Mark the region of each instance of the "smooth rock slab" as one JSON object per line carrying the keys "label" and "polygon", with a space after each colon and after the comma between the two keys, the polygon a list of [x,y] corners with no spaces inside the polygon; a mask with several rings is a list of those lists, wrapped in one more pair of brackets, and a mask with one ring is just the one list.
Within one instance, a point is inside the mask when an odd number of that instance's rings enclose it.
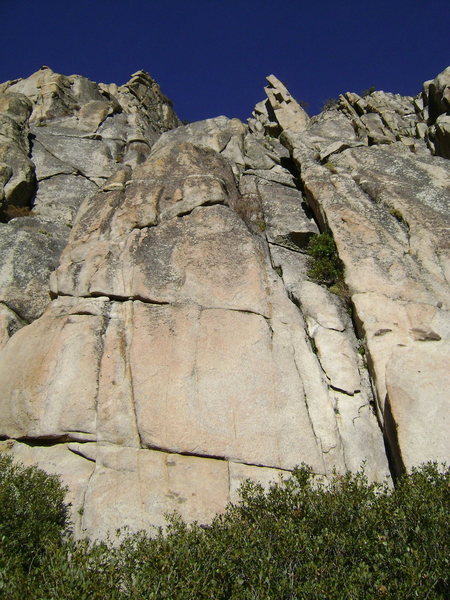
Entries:
{"label": "smooth rock slab", "polygon": [[311,328],[311,334],[317,347],[319,359],[322,367],[328,378],[332,387],[351,395],[359,391],[361,387],[360,376],[358,369],[356,358],[356,352],[347,335],[343,332],[329,329],[316,325]]}
{"label": "smooth rock slab", "polygon": [[[134,316],[135,333],[130,350],[130,356],[137,420],[142,443],[147,446],[204,455],[224,457],[252,464],[286,468],[293,468],[304,455],[312,459],[316,444],[305,409],[302,386],[293,360],[283,366],[286,372],[280,370],[280,359],[289,357],[278,354],[283,352],[275,335],[273,342],[270,326],[262,316],[245,312],[216,309],[202,310],[191,308],[153,308],[136,302]],[[285,385],[284,377],[290,377],[289,386]],[[141,360],[144,352],[149,363]],[[314,462],[318,468],[318,454]]]}
{"label": "smooth rock slab", "polygon": [[386,368],[386,381],[387,393],[385,411],[385,424],[386,434],[392,445],[398,449],[396,468],[401,472],[405,467],[409,472],[412,467],[429,460],[448,463],[449,455],[449,439],[450,411],[448,397],[450,386],[450,343],[442,341],[435,342],[416,342],[413,346],[405,348],[396,348]]}
{"label": "smooth rock slab", "polygon": [[266,224],[267,224],[266,235],[269,242],[283,246],[293,250],[304,249],[313,235],[320,233],[313,220],[307,217],[302,207],[303,199],[301,192],[283,186],[270,183],[259,179],[257,186],[260,197]]}
{"label": "smooth rock slab", "polygon": [[91,181],[79,175],[59,174],[39,182],[37,191],[33,207],[33,214],[42,216],[64,225],[72,225],[77,212],[84,199],[97,191],[98,187]]}
{"label": "smooth rock slab", "polygon": [[97,445],[95,470],[89,484],[85,499],[84,512],[81,527],[83,532],[91,537],[102,538],[125,526],[132,532],[144,529],[152,531],[155,526],[164,526],[166,522],[165,515],[175,511],[188,521],[199,521],[203,523],[210,521],[216,513],[223,511],[229,499],[228,462],[117,446]]}
{"label": "smooth rock slab", "polygon": [[52,278],[52,289],[56,292],[81,296],[98,295],[126,298],[138,298],[156,303],[181,302],[194,302],[204,306],[247,310],[268,315],[267,299],[265,292],[265,269],[264,258],[255,241],[239,217],[230,209],[224,206],[206,207],[197,208],[190,215],[165,222],[157,227],[136,228],[127,236],[99,242],[94,235],[92,240],[74,242],[66,248],[60,266]]}
{"label": "smooth rock slab", "polygon": [[96,397],[102,333],[104,322],[103,312],[106,303],[100,299],[84,301],[81,305],[76,299],[68,298],[53,302],[43,316],[15,334],[0,354],[0,380],[2,384],[0,395],[0,411],[2,415],[0,435],[13,438],[52,438],[95,439],[96,421]]}

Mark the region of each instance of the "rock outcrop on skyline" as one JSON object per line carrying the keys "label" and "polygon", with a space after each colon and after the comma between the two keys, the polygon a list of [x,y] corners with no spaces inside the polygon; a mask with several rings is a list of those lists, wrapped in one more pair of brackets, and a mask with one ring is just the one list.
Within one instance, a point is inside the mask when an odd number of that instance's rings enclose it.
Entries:
{"label": "rock outcrop on skyline", "polygon": [[[0,84],[2,134],[0,145],[1,216],[0,237],[0,450],[59,475],[68,486],[76,535],[102,538],[124,525],[134,530],[164,524],[165,514],[175,510],[185,519],[206,522],[236,498],[237,487],[248,477],[266,484],[305,462],[319,475],[359,469],[363,463],[369,479],[393,478],[427,460],[449,461],[448,394],[450,387],[450,166],[450,67],[425,86],[416,98],[377,91],[363,97],[349,92],[312,119],[275,76],[267,77],[266,99],[257,104],[247,124],[223,116],[182,126],[156,82],[141,70],[124,86],[96,84],[81,76],[65,77],[44,67],[33,76]],[[332,280],[313,276],[310,244],[323,231],[332,234],[343,271]]]}

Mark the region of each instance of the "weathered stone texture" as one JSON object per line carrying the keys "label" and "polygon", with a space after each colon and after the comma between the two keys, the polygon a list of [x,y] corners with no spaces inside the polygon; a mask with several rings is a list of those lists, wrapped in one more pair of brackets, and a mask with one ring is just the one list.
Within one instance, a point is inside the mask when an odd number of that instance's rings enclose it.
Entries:
{"label": "weathered stone texture", "polygon": [[[160,133],[180,124],[169,102],[149,75],[141,71],[133,75],[130,81],[123,86],[97,84],[83,77],[59,75],[46,66],[29,77],[0,84],[0,216],[2,220],[0,279],[0,300],[24,319],[30,321],[41,315],[49,301],[48,278],[57,265],[82,200],[93,194],[123,164],[134,165],[144,160]],[[3,329],[0,335],[7,336],[7,331]],[[14,219],[26,215],[34,217]]]}
{"label": "weathered stone texture", "polygon": [[[365,466],[369,478],[379,480],[430,459],[448,460],[447,426],[450,347],[449,169],[436,134],[440,118],[447,112],[446,72],[424,88],[421,99],[376,92],[365,97],[343,94],[336,107],[310,119],[281,82],[269,75],[266,100],[257,105],[247,125],[226,116],[181,126],[154,80],[140,71],[124,86],[97,84],[78,76],[62,77],[45,68],[27,79],[1,85],[7,117],[16,123],[15,145],[26,148],[31,123],[31,167],[38,184],[36,196],[25,202],[33,214],[1,224],[0,371],[0,450],[59,474],[69,486],[76,534],[102,538],[126,525],[133,530],[163,525],[165,513],[175,510],[185,519],[206,522],[237,497],[238,486],[247,476],[266,485],[305,461],[319,475]],[[321,231],[332,231],[344,269],[343,282],[331,289],[310,280],[309,240]],[[0,172],[9,178],[14,166]]]}

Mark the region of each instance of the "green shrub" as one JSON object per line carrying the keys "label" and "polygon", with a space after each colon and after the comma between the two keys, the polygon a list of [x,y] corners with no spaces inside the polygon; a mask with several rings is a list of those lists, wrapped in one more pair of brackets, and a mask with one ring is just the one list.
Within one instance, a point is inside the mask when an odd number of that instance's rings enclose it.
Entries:
{"label": "green shrub", "polygon": [[296,470],[288,481],[274,485],[266,493],[259,484],[247,482],[241,490],[241,503],[228,508],[224,515],[217,517],[210,528],[204,531],[196,525],[189,526],[175,519],[166,535],[153,540],[143,536],[128,539],[120,550],[123,561],[121,573],[123,589],[134,590],[127,598],[208,599],[299,599],[324,598],[336,599],[409,598],[447,598],[447,583],[449,538],[447,523],[448,507],[448,473],[441,475],[436,465],[429,465],[400,480],[394,492],[387,485],[369,484],[363,474],[337,476],[328,484],[317,482],[307,467]]}
{"label": "green shrub", "polygon": [[449,597],[448,573],[449,569],[449,470],[439,469],[436,464],[429,464],[398,480],[395,490],[386,484],[369,483],[362,473],[335,475],[328,484],[317,479],[307,467],[298,468],[287,481],[273,484],[267,492],[258,483],[246,482],[240,490],[240,502],[230,506],[206,528],[197,524],[187,525],[179,518],[173,516],[166,531],[161,530],[152,538],[143,533],[129,536],[117,547],[68,541],[45,556],[39,567],[32,570],[27,578],[17,579],[8,600],[130,600],[307,600],[323,598],[332,600],[413,599],[443,600]]}
{"label": "green shrub", "polygon": [[409,229],[409,226],[407,222],[400,211],[398,209],[391,207],[389,210],[389,214],[394,217],[397,221],[407,229]]}
{"label": "green shrub", "polygon": [[68,528],[68,507],[64,502],[66,490],[62,487],[58,478],[35,467],[25,467],[14,462],[9,455],[0,455],[0,568],[28,569],[39,561],[48,549],[61,544],[64,535]]}
{"label": "green shrub", "polygon": [[310,278],[318,282],[329,286],[343,280],[343,265],[338,255],[336,245],[331,233],[326,232],[313,236],[309,242],[307,249],[308,254],[312,257],[312,264],[307,273]]}

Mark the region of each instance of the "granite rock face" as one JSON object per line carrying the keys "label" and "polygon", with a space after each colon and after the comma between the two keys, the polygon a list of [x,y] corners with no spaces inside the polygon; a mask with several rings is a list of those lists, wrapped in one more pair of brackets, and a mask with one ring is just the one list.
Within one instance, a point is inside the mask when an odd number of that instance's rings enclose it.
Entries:
{"label": "granite rock face", "polygon": [[[145,160],[153,143],[161,133],[180,124],[168,100],[150,76],[142,71],[134,74],[129,82],[122,86],[98,84],[78,75],[68,77],[55,73],[49,67],[43,67],[29,78],[0,83],[0,209],[1,229],[0,300],[22,322],[30,322],[41,315],[50,301],[48,282],[50,273],[58,266],[59,257],[67,242],[74,219],[83,199],[95,193],[103,183],[123,165],[135,165]],[[8,337],[8,327],[2,329],[1,338]]]}
{"label": "granite rock face", "polygon": [[[78,76],[64,77],[45,67],[29,78],[0,85],[0,101],[5,119],[10,161],[2,169],[4,222],[1,226],[0,303],[0,450],[59,474],[68,486],[76,535],[102,538],[125,525],[135,530],[164,524],[164,514],[176,509],[185,519],[206,522],[235,498],[240,483],[249,477],[267,484],[305,461],[319,474],[364,468],[372,480],[395,476],[426,460],[448,460],[448,378],[450,359],[449,228],[450,172],[444,143],[438,142],[438,119],[448,111],[447,71],[425,86],[422,95],[412,99],[377,91],[364,98],[347,92],[333,108],[311,119],[276,77],[268,76],[267,99],[258,104],[247,124],[223,116],[183,126],[151,77],[140,71],[124,86],[97,84]],[[332,232],[343,268],[342,278],[331,288],[312,279],[308,243],[322,231]]]}

